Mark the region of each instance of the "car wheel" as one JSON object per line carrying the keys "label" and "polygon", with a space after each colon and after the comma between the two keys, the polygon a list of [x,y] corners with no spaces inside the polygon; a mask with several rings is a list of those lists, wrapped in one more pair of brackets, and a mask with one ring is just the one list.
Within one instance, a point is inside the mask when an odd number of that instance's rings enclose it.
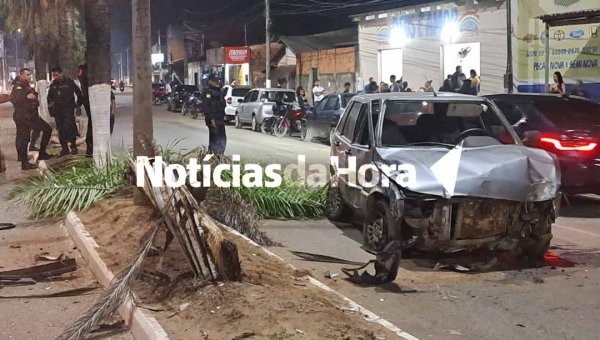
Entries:
{"label": "car wheel", "polygon": [[397,239],[396,227],[394,222],[395,220],[392,215],[389,205],[386,201],[379,199],[374,202],[368,219],[363,228],[363,240],[364,246],[378,252],[384,249],[387,244],[392,240]]}
{"label": "car wheel", "polygon": [[343,200],[339,186],[333,186],[329,185],[327,189],[326,195],[325,210],[325,214],[328,219],[335,222],[346,222],[350,221],[352,213],[350,209]]}
{"label": "car wheel", "polygon": [[305,142],[309,142],[312,140],[312,136],[309,129],[308,122],[304,121],[301,124],[301,140]]}
{"label": "car wheel", "polygon": [[237,111],[235,114],[235,125],[236,129],[242,129],[242,125],[240,119],[239,121],[239,116]]}
{"label": "car wheel", "polygon": [[260,130],[260,126],[257,121],[256,119],[256,115],[253,115],[252,118],[252,130],[255,132],[259,132]]}

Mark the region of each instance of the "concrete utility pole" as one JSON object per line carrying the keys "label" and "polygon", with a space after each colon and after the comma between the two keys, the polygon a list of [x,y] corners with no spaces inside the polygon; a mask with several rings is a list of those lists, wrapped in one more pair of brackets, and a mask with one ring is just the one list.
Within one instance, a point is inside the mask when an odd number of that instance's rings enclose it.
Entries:
{"label": "concrete utility pole", "polygon": [[150,0],[132,0],[133,28],[133,37],[134,73],[135,85],[133,89],[133,135],[134,157],[143,156],[153,157],[155,153],[151,145],[153,138],[152,95],[151,41],[151,23]]}
{"label": "concrete utility pole", "polygon": [[270,76],[270,57],[271,53],[270,44],[270,13],[269,0],[265,0],[265,7],[266,29],[266,81],[265,85],[266,89],[271,87]]}

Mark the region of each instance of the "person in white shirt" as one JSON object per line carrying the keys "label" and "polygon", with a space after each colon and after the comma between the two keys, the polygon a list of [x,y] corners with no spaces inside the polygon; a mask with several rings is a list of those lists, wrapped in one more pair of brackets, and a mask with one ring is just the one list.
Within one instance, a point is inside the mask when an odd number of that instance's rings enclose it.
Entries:
{"label": "person in white shirt", "polygon": [[167,83],[166,86],[166,90],[167,94],[169,94],[173,91],[172,90],[170,83]]}
{"label": "person in white shirt", "polygon": [[316,107],[320,101],[324,98],[324,88],[320,86],[320,82],[321,81],[317,80],[314,82],[314,86],[312,90],[312,91],[314,98],[314,106]]}

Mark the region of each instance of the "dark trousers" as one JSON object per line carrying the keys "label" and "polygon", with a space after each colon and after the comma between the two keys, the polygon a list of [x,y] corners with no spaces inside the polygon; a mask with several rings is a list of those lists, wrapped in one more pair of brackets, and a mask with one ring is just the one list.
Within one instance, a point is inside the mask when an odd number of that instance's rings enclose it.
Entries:
{"label": "dark trousers", "polygon": [[77,130],[77,126],[75,120],[74,109],[72,110],[68,109],[61,112],[55,117],[57,126],[57,129],[59,133],[59,138],[63,153],[67,153],[69,151],[68,144],[69,142],[71,145],[71,149],[76,150],[77,148],[76,142]]}
{"label": "dark trousers", "polygon": [[209,131],[209,151],[215,154],[224,154],[225,152],[227,141],[225,122],[217,121],[216,127],[212,125],[212,121],[210,119],[206,119],[206,123],[208,127]]}
{"label": "dark trousers", "polygon": [[40,155],[45,153],[51,137],[52,130],[51,126],[40,117],[38,115],[34,120],[30,121],[15,122],[17,127],[16,142],[15,141],[18,157],[18,159],[23,162],[27,162],[28,158],[28,145],[30,141],[35,142],[35,140],[32,141],[32,130],[38,137],[41,131],[43,133],[40,148]]}
{"label": "dark trousers", "polygon": [[85,109],[86,113],[88,117],[87,127],[86,140],[86,154],[90,155],[93,154],[93,135],[92,118],[91,113],[90,104],[88,99],[87,99],[83,101],[83,105]]}

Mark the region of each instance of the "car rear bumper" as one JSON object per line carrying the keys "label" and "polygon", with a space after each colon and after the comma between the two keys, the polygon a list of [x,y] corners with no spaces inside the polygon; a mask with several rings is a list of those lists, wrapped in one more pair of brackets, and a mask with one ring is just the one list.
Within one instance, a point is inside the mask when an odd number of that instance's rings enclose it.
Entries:
{"label": "car rear bumper", "polygon": [[237,107],[231,106],[227,106],[225,109],[225,114],[228,116],[235,116],[235,112],[236,114]]}

